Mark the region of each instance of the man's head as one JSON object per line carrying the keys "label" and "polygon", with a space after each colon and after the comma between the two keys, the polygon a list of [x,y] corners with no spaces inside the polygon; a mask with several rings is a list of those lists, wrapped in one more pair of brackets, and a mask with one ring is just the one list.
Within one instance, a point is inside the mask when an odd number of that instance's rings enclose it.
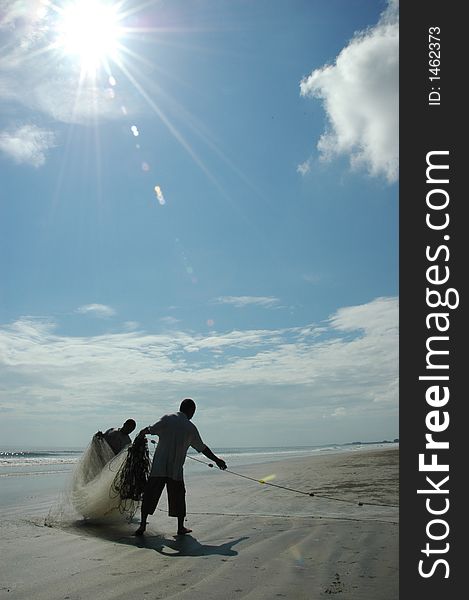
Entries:
{"label": "man's head", "polygon": [[196,408],[195,402],[191,399],[189,398],[185,398],[181,403],[180,408],[180,412],[182,412],[189,418],[187,419],[191,419],[195,412]]}
{"label": "man's head", "polygon": [[135,420],[131,419],[127,419],[121,428],[121,432],[125,433],[126,434],[130,434],[136,428],[136,424]]}

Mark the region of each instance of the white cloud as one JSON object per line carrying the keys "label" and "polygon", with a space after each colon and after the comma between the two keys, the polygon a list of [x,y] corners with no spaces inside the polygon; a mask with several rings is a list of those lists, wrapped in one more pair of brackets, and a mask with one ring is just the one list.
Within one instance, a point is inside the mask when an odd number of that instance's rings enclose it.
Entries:
{"label": "white cloud", "polygon": [[398,303],[395,298],[378,298],[369,303],[340,309],[328,320],[335,329],[343,331],[356,331],[362,329],[366,331],[372,331],[384,334],[389,331],[393,331],[398,322]]}
{"label": "white cloud", "polygon": [[29,0],[28,3],[16,0],[2,0],[1,5],[1,11],[2,17],[0,21],[0,30],[13,30],[20,31],[26,39],[34,38],[37,24],[41,19],[44,14],[45,6],[44,0]]}
{"label": "white cloud", "polygon": [[341,417],[345,416],[347,411],[346,410],[344,407],[337,407],[331,415],[333,417]]}
{"label": "white cloud", "polygon": [[76,312],[80,314],[90,314],[94,316],[104,318],[114,316],[117,312],[111,307],[106,305],[100,304],[89,304],[87,305],[83,305],[76,309]]}
{"label": "white cloud", "polygon": [[311,168],[310,160],[307,160],[297,166],[297,172],[301,174],[301,175],[305,175],[310,172]]}
{"label": "white cloud", "polygon": [[137,330],[140,326],[139,322],[135,321],[126,321],[123,323],[123,327],[125,331],[132,331]]}
{"label": "white cloud", "polygon": [[[352,168],[366,168],[371,176],[383,176],[391,183],[398,179],[398,73],[399,45],[398,0],[391,0],[377,25],[356,34],[347,46],[340,52],[334,63],[314,70],[309,76],[304,78],[300,85],[301,95],[322,100],[328,119],[328,127],[317,144],[318,149],[324,159],[330,159],[337,155],[349,155]],[[307,161],[297,168],[300,173],[304,174],[309,170]]]}
{"label": "white cloud", "polygon": [[176,318],[171,316],[166,316],[168,317],[163,317],[159,320],[163,323],[168,326],[175,326],[178,322],[179,324],[180,320]]}
{"label": "white cloud", "polygon": [[9,130],[0,131],[0,151],[19,164],[29,164],[35,167],[40,167],[45,163],[47,151],[51,148],[55,147],[55,137],[53,132],[46,130],[30,124],[25,124],[13,130]]}
{"label": "white cloud", "polygon": [[214,302],[218,304],[230,304],[238,308],[242,308],[251,305],[255,305],[268,308],[274,307],[279,304],[279,300],[275,297],[253,296],[223,296],[215,299]]}
{"label": "white cloud", "polygon": [[[148,411],[156,397],[202,394],[208,407],[220,403],[220,398],[241,397],[233,407],[248,406],[254,412],[278,402],[286,412],[293,408],[319,411],[318,419],[325,413],[340,416],[382,411],[397,407],[398,347],[397,298],[381,298],[363,306],[342,308],[325,325],[273,330],[250,330],[206,335],[175,331],[159,334],[136,331],[95,336],[72,337],[57,334],[52,323],[46,320],[25,318],[0,329],[0,369],[9,385],[0,390],[1,403],[6,409],[23,414],[54,414],[58,412],[90,410],[116,404],[137,405]],[[109,307],[89,304],[82,312],[108,315]]]}

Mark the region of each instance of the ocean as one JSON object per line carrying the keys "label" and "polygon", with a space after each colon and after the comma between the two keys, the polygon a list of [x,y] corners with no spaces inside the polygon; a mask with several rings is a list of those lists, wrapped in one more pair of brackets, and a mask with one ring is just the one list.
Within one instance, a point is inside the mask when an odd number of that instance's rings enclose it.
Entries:
{"label": "ocean", "polygon": [[[0,450],[0,478],[15,476],[42,476],[70,472],[84,452],[84,448],[74,449],[69,448],[43,449],[33,449],[6,449]],[[363,443],[355,442],[350,444],[334,444],[315,446],[265,447],[211,448],[215,453],[231,465],[253,464],[314,455],[318,453],[334,453],[354,450],[364,447],[380,447],[391,442],[381,442]],[[208,459],[189,448],[188,456],[196,457],[208,463]],[[205,468],[190,461],[186,461],[186,468],[196,469]],[[150,456],[155,448],[154,443],[149,443]]]}
{"label": "ocean", "polygon": [[[20,449],[0,449],[0,508],[36,501],[39,498],[59,494],[66,487],[75,466],[84,452],[83,448],[40,449],[36,448]],[[325,453],[350,452],[365,448],[398,446],[392,442],[354,443],[349,444],[335,444],[316,446],[266,447],[212,448],[213,452],[225,460],[230,470],[236,470],[243,466],[293,458],[307,457]],[[185,465],[186,477],[207,471],[209,461],[205,456],[190,449]],[[150,457],[156,446],[149,442]]]}

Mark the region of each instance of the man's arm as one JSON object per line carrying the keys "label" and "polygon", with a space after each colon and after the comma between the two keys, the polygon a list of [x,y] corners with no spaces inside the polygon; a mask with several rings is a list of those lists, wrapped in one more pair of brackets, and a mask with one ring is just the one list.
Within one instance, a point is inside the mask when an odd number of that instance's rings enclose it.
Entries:
{"label": "man's arm", "polygon": [[166,421],[166,416],[163,416],[161,419],[154,424],[146,427],[141,430],[140,431],[138,435],[138,436],[143,435],[141,436],[150,435],[159,435],[163,429],[165,425]]}
{"label": "man's arm", "polygon": [[205,456],[211,460],[213,460],[221,470],[226,470],[227,466],[224,460],[218,457],[211,451],[209,447],[205,445],[204,450],[203,448],[202,452]]}

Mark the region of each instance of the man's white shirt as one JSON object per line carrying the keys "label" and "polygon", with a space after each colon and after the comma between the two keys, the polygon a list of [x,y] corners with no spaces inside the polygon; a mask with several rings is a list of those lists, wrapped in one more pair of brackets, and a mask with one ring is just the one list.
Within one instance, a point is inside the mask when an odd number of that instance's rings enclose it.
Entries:
{"label": "man's white shirt", "polygon": [[154,455],[151,472],[151,477],[169,477],[175,480],[183,480],[183,466],[185,461],[188,448],[192,447],[199,452],[203,451],[206,445],[202,440],[196,426],[195,426],[182,411],[177,413],[165,415],[153,425],[148,427],[148,432],[153,435],[157,435],[159,439]]}

